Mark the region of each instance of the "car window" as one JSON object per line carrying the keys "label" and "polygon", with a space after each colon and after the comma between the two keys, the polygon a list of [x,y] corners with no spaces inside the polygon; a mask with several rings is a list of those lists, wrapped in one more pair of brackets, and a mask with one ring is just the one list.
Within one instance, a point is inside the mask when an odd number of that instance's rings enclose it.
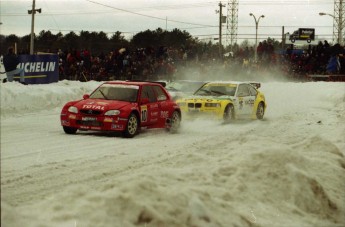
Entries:
{"label": "car window", "polygon": [[94,91],[90,96],[90,98],[102,99],[111,100],[115,100],[131,102],[136,102],[138,90],[138,86],[127,86],[116,84],[108,85],[110,84],[106,84],[102,86],[101,86]]}
{"label": "car window", "polygon": [[230,96],[234,96],[236,91],[237,86],[227,86],[226,89],[226,94]]}
{"label": "car window", "polygon": [[249,90],[249,86],[245,84],[240,84],[238,89],[238,93],[237,96],[239,97],[248,96],[250,95]]}
{"label": "car window", "polygon": [[141,98],[148,98],[149,100],[149,102],[156,102],[156,98],[153,90],[151,87],[152,86],[144,85],[141,92]]}
{"label": "car window", "polygon": [[228,84],[221,85],[211,84],[207,84],[209,85],[205,85],[196,92],[195,95],[204,95],[221,96],[225,95],[228,96],[234,96],[236,91],[236,86],[226,85]]}
{"label": "car window", "polygon": [[257,91],[254,87],[250,86],[249,87],[250,95],[252,96],[256,96],[257,95]]}
{"label": "car window", "polygon": [[157,97],[157,101],[163,101],[168,99],[167,96],[160,86],[153,86],[153,90],[155,91]]}

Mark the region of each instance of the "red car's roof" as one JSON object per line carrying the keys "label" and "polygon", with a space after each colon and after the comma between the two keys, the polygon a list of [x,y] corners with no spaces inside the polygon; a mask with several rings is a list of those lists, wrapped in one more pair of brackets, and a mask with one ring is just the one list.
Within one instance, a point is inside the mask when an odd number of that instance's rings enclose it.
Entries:
{"label": "red car's roof", "polygon": [[154,85],[159,84],[163,86],[164,86],[166,85],[161,83],[163,82],[159,82],[143,81],[123,81],[117,80],[119,81],[108,81],[103,84],[116,84],[133,85],[139,85],[137,86],[144,85]]}

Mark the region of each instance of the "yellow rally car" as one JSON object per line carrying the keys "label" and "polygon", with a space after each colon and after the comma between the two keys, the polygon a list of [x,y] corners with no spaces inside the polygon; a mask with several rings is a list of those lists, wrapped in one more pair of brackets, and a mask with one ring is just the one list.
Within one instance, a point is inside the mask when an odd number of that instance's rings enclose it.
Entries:
{"label": "yellow rally car", "polygon": [[247,118],[256,119],[263,119],[266,107],[265,95],[258,90],[261,84],[256,82],[219,81],[215,82],[208,82],[198,89],[192,96],[180,99],[176,101],[180,108],[186,116],[192,116],[206,114],[214,115],[216,118],[224,120],[224,122],[229,122],[233,119]]}

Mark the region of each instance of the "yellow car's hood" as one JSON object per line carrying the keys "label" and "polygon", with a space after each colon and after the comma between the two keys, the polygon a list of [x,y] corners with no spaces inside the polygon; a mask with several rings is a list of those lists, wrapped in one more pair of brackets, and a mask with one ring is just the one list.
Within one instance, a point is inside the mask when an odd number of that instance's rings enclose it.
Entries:
{"label": "yellow car's hood", "polygon": [[218,102],[224,100],[232,100],[233,97],[231,96],[221,96],[217,97],[213,96],[193,96],[185,98],[176,101],[179,102],[186,102],[190,103],[195,102],[209,102],[207,103]]}

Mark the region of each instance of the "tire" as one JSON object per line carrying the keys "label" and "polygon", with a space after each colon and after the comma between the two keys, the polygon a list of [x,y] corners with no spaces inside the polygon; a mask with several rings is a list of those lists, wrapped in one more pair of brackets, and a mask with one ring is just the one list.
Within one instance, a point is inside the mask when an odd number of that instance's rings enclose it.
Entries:
{"label": "tire", "polygon": [[138,133],[139,125],[139,121],[137,115],[133,113],[131,113],[128,119],[127,123],[126,128],[123,134],[125,138],[132,138]]}
{"label": "tire", "polygon": [[263,102],[260,102],[258,105],[257,109],[256,114],[257,119],[262,120],[264,116],[264,113],[265,111]]}
{"label": "tire", "polygon": [[307,43],[311,43],[311,39],[307,39]]}
{"label": "tire", "polygon": [[232,121],[233,119],[234,121],[235,115],[234,106],[230,104],[231,105],[227,105],[224,111],[223,117],[224,123],[228,123]]}
{"label": "tire", "polygon": [[290,40],[293,44],[295,41],[295,39],[293,38]]}
{"label": "tire", "polygon": [[172,114],[171,118],[171,122],[170,125],[171,123],[169,130],[172,133],[177,133],[177,131],[178,131],[180,127],[181,117],[179,112],[178,111],[174,111]]}
{"label": "tire", "polygon": [[63,125],[63,129],[66,134],[75,134],[77,132],[77,128],[70,127],[64,126]]}

